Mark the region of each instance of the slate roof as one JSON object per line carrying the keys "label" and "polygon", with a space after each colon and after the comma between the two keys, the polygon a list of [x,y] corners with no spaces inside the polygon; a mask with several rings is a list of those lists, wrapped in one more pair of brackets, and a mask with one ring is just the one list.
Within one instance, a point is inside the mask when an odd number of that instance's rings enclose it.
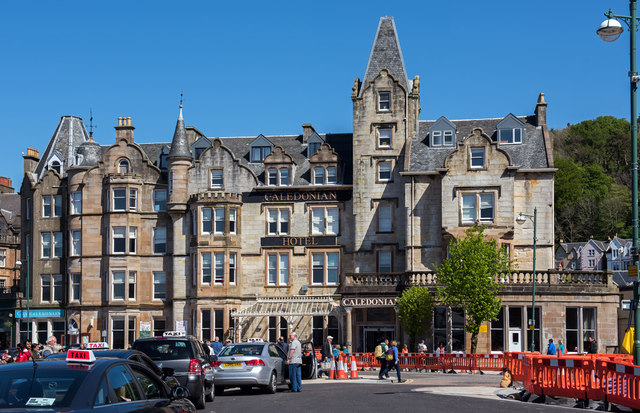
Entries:
{"label": "slate roof", "polygon": [[386,16],[380,18],[379,24],[371,51],[360,93],[377,77],[382,69],[386,69],[397,80],[405,85],[407,91],[410,91],[409,82],[407,76],[402,54],[393,17]]}
{"label": "slate roof", "polygon": [[173,139],[171,145],[171,149],[169,153],[168,158],[192,158],[189,142],[187,137],[183,118],[182,113],[182,104],[180,104],[180,110]]}
{"label": "slate roof", "polygon": [[586,244],[586,242],[574,242],[572,243],[560,243],[560,248],[561,246],[567,255],[571,250],[575,248],[577,250]]}
{"label": "slate roof", "polygon": [[[501,149],[508,153],[514,165],[522,169],[533,169],[550,168],[547,160],[545,144],[541,128],[536,127],[536,116],[517,117],[525,124],[525,133],[522,144],[500,145]],[[444,162],[447,156],[454,151],[456,147],[430,147],[428,134],[430,126],[437,121],[419,121],[418,135],[412,139],[409,167],[409,172],[435,172],[437,168],[445,168]],[[462,142],[463,139],[469,136],[474,128],[480,127],[493,141],[497,141],[497,125],[503,118],[494,118],[492,119],[449,120],[457,127],[456,143]]]}
{"label": "slate roof", "polygon": [[[307,145],[302,143],[302,135],[284,135],[280,136],[264,136],[276,146],[281,146],[287,154],[291,156],[296,166],[293,185],[310,185],[311,181],[310,165],[307,156]],[[343,164],[337,166],[342,167],[341,181],[337,183],[348,185],[352,184],[352,134],[348,133],[342,134],[318,134],[337,152]],[[250,162],[250,144],[256,137],[221,137],[220,139],[224,146],[230,149],[236,158],[239,159],[241,164],[248,167],[257,175],[260,182],[264,182],[264,165],[261,161],[260,163]]]}
{"label": "slate roof", "polygon": [[20,194],[14,193],[0,193],[0,212],[4,217],[8,225],[12,227],[18,231],[21,226],[21,201]]}
{"label": "slate roof", "polygon": [[46,149],[42,155],[35,169],[35,174],[39,179],[46,170],[46,165],[55,152],[63,159],[63,175],[66,174],[66,170],[75,163],[75,157],[76,149],[89,138],[81,117],[73,116],[62,116],[56,129]]}

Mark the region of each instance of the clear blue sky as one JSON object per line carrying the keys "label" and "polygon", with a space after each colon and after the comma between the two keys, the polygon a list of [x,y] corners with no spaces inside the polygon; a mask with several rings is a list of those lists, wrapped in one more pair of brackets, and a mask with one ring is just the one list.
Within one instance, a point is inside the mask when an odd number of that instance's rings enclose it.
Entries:
{"label": "clear blue sky", "polygon": [[0,42],[2,46],[0,118],[3,148],[0,152],[0,175],[10,176],[18,191],[23,177],[21,154],[29,145],[43,152],[62,114],[81,116],[88,125],[90,107],[97,125],[94,137],[101,144],[112,144],[117,116],[131,116],[137,142],[170,141],[176,123],[180,91],[184,92],[185,123],[196,126],[208,136],[245,136],[301,133],[301,123],[312,123],[319,132],[350,132],[352,128],[351,88],[355,77],[363,77],[380,15],[394,16],[409,77],[421,75],[421,119],[434,119],[442,115],[452,119],[502,117],[511,112],[517,115],[532,114],[539,91],[547,94],[549,126],[558,128],[602,115],[629,118],[629,31],[613,44],[601,41],[594,33],[610,6],[617,14],[628,14],[628,1],[444,1],[332,1],[315,2],[247,1],[83,1],[3,1],[0,19]]}

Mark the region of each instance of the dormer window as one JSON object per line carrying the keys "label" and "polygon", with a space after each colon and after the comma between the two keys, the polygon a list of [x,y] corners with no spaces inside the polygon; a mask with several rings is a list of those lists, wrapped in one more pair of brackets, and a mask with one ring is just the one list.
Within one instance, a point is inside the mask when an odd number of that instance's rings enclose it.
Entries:
{"label": "dormer window", "polygon": [[50,168],[54,170],[60,174],[61,172],[61,164],[59,161],[55,160],[51,162],[50,167]]}
{"label": "dormer window", "polygon": [[378,110],[381,111],[390,111],[391,92],[379,92],[378,95]]}
{"label": "dormer window", "polygon": [[429,128],[430,142],[430,147],[450,147],[455,145],[456,127],[455,125],[443,116],[442,116]]}
{"label": "dormer window", "polygon": [[326,142],[315,132],[306,141],[307,145],[307,158],[309,158],[313,155],[320,149],[321,145]]}
{"label": "dormer window", "polygon": [[120,159],[118,166],[118,173],[120,174],[124,174],[129,173],[130,165],[129,166],[129,161],[125,159],[121,160]]}
{"label": "dormer window", "polygon": [[522,128],[513,128],[511,129],[498,129],[499,141],[502,144],[517,144],[522,143]]}
{"label": "dormer window", "polygon": [[321,143],[309,143],[308,146],[308,157],[309,157],[315,153],[320,147]]}
{"label": "dormer window", "polygon": [[256,146],[258,147],[252,147],[251,154],[251,162],[262,162],[267,155],[271,153],[271,149],[272,148],[268,147]]}
{"label": "dormer window", "polygon": [[521,144],[523,141],[525,124],[519,119],[512,114],[509,114],[497,124],[497,139],[500,144]]}

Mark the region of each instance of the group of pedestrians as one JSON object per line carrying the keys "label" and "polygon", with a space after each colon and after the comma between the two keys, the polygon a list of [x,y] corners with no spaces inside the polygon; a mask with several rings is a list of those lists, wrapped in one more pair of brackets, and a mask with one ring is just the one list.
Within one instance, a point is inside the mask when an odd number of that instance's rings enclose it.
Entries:
{"label": "group of pedestrians", "polygon": [[401,369],[399,365],[399,356],[396,339],[389,342],[388,338],[384,338],[376,347],[374,351],[374,356],[379,360],[381,365],[378,377],[381,380],[385,380],[389,378],[389,372],[395,368],[397,375],[398,383],[403,383],[407,381],[401,378]]}
{"label": "group of pedestrians", "polygon": [[57,343],[57,338],[54,336],[50,336],[47,340],[47,344],[43,346],[43,344],[33,343],[29,340],[25,340],[25,343],[17,343],[17,353],[13,356],[10,354],[8,349],[6,349],[0,353],[0,364],[5,364],[15,362],[21,362],[45,358],[50,355],[55,353],[64,352],[65,350],[62,346]]}
{"label": "group of pedestrians", "polygon": [[[552,337],[548,342],[546,354],[549,355],[556,355],[560,356],[562,355],[566,355],[567,351],[563,340],[561,339],[558,340],[558,345],[556,346]],[[591,354],[597,354],[597,341],[591,336],[589,336],[587,341],[585,344],[585,352]]]}

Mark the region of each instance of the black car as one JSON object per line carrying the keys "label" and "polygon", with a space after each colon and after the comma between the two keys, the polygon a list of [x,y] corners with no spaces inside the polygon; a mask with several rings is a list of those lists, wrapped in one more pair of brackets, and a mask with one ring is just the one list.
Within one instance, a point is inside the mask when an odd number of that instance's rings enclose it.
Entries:
{"label": "black car", "polygon": [[189,391],[191,399],[198,409],[204,409],[206,402],[214,401],[214,371],[210,363],[217,360],[217,356],[209,356],[208,352],[204,349],[204,345],[192,336],[183,336],[168,335],[161,337],[139,338],[133,344],[132,348],[145,354],[157,364],[174,370],[174,376],[178,381],[180,385]]}
{"label": "black car", "polygon": [[[177,387],[180,385],[177,379],[173,377],[174,371],[170,368],[160,366],[151,360],[148,356],[141,352],[136,350],[103,350],[94,352],[96,358],[115,358],[126,359],[139,362],[148,368],[164,381],[170,389]],[[67,359],[67,352],[64,353],[58,353],[47,356],[45,359]]]}
{"label": "black car", "polygon": [[97,411],[111,413],[143,412],[147,413],[162,412],[196,412],[195,406],[185,397],[188,393],[186,389],[178,387],[172,392],[164,382],[145,366],[135,361],[117,358],[95,358],[93,352],[86,350],[71,350],[67,360],[49,359],[9,364],[0,366],[0,411],[21,412],[37,411],[42,412],[62,412],[86,413]]}

